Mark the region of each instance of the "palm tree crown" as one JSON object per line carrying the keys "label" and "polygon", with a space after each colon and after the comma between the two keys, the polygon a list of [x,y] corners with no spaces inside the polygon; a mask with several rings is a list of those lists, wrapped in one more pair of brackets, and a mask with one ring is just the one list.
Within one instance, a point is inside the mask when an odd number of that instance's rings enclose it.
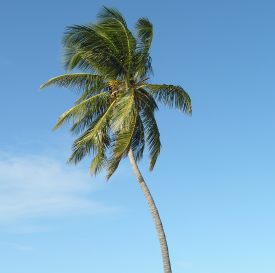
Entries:
{"label": "palm tree crown", "polygon": [[68,71],[75,69],[83,73],[71,73],[58,76],[51,79],[41,86],[42,88],[52,85],[76,88],[80,95],[74,106],[61,115],[54,129],[58,128],[67,121],[71,122],[71,130],[77,137],[73,144],[72,151],[69,162],[77,163],[87,155],[92,155],[93,159],[90,168],[91,173],[96,174],[103,169],[107,169],[107,178],[110,178],[117,168],[121,160],[131,150],[136,161],[142,158],[145,146],[148,147],[150,158],[150,170],[153,169],[161,149],[160,135],[154,114],[158,108],[157,101],[169,107],[176,108],[183,112],[191,114],[191,100],[188,94],[179,86],[163,84],[149,84],[149,77],[152,72],[150,53],[150,48],[153,36],[153,26],[147,18],[140,18],[135,25],[135,35],[130,31],[122,15],[117,10],[104,7],[98,15],[98,20],[96,24],[80,25],[75,25],[68,28],[63,38],[65,66]]}

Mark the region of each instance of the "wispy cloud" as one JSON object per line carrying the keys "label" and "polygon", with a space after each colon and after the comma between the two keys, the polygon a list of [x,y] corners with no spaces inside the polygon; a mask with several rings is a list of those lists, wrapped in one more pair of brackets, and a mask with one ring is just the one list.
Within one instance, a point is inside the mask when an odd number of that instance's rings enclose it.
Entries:
{"label": "wispy cloud", "polygon": [[110,209],[103,204],[95,201],[90,197],[96,186],[93,184],[89,175],[77,168],[68,167],[65,163],[46,156],[37,156],[33,155],[21,156],[0,153],[0,225],[2,225],[42,217],[50,217],[62,214],[63,215],[75,213],[99,213]]}

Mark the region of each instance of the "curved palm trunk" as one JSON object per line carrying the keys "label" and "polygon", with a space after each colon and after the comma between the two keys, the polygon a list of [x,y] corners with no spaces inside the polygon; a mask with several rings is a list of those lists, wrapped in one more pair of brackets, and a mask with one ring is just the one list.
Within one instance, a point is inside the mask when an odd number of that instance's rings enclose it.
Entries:
{"label": "curved palm trunk", "polygon": [[130,150],[128,154],[129,159],[131,164],[142,191],[150,208],[151,214],[155,223],[156,228],[160,243],[161,250],[163,262],[164,273],[172,273],[167,243],[165,233],[163,227],[157,208],[150,192],[138,167],[136,160],[134,158],[132,150]]}

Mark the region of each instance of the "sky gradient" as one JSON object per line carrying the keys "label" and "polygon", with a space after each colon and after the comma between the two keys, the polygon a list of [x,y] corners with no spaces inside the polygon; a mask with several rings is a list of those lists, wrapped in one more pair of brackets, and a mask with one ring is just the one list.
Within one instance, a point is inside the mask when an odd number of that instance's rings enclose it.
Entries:
{"label": "sky gradient", "polygon": [[145,201],[139,189],[127,159],[123,162],[110,182],[105,182],[104,177],[91,178],[88,173],[89,161],[84,161],[76,167],[66,165],[72,140],[66,128],[53,133],[52,128],[58,116],[74,103],[75,95],[68,90],[55,88],[39,91],[39,86],[49,78],[63,73],[61,40],[66,26],[94,22],[97,13],[103,5],[118,8],[124,15],[131,30],[138,17],[147,16],[154,24],[154,38],[152,48],[154,75],[151,82],[181,85],[189,92],[193,102],[193,114],[191,118],[176,111],[161,108],[157,115],[163,148],[154,172],[149,173],[147,158],[141,163],[141,167],[159,209],[167,235],[172,265],[173,273],[275,273],[275,241],[275,155],[275,92],[274,72],[275,64],[274,1],[213,1],[103,1],[69,0],[51,1],[12,1],[2,3],[0,12],[1,32],[1,81],[0,188],[0,272],[11,273],[150,273],[163,271],[157,236]]}

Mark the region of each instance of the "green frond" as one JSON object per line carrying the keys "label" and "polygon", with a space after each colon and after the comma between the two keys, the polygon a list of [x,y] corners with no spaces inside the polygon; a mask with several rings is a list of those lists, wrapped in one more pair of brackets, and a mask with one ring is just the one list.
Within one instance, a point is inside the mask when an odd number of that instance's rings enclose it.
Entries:
{"label": "green frond", "polygon": [[117,168],[122,158],[127,155],[130,148],[131,141],[135,130],[135,125],[134,123],[132,127],[127,130],[121,130],[116,136],[116,138],[113,145],[113,152],[109,161],[108,168],[107,179],[109,179],[113,174]]}
{"label": "green frond", "polygon": [[135,74],[135,78],[138,79],[142,79],[149,75],[153,75],[152,60],[149,54],[141,52],[136,52],[134,59]]}
{"label": "green frond", "polygon": [[114,147],[113,152],[113,156],[118,158],[122,155],[127,155],[129,150],[132,139],[135,132],[136,127],[137,113],[136,109],[134,107],[133,109],[123,124],[122,128],[119,131],[116,135]]}
{"label": "green frond", "polygon": [[91,89],[93,86],[102,85],[103,81],[103,77],[99,75],[96,75],[84,73],[75,73],[73,74],[66,74],[62,75],[52,78],[45,83],[40,86],[41,89],[48,87],[52,85],[56,85],[60,87],[70,88],[87,89]]}
{"label": "green frond", "polygon": [[74,141],[72,149],[73,152],[68,160],[69,163],[73,163],[76,164],[80,161],[86,156],[92,153],[92,154],[103,152],[110,146],[110,140],[108,132],[108,128],[107,126],[99,128],[96,132],[96,136],[92,138],[87,136],[90,136],[90,132],[98,125],[98,123],[102,117],[100,116],[93,122],[92,122],[88,130],[87,130],[79,137]]}
{"label": "green frond", "polygon": [[154,114],[151,110],[150,108],[144,108],[141,112],[141,116],[143,123],[145,136],[146,144],[147,144],[150,156],[150,165],[149,170],[153,170],[154,167],[158,157],[160,153],[161,148],[160,135],[156,120],[155,119]]}
{"label": "green frond", "polygon": [[96,143],[97,149],[97,153],[93,159],[90,166],[90,173],[96,175],[104,168],[107,167],[108,162],[106,154],[106,152],[108,149],[111,143],[110,137],[109,137],[108,133],[108,129],[106,130],[102,130],[102,131],[99,138],[97,140],[97,145]]}
{"label": "green frond", "polygon": [[126,122],[133,112],[133,110],[135,107],[135,101],[134,90],[132,89],[127,92],[119,93],[115,103],[115,110],[112,115],[110,122],[110,126],[111,126],[113,132],[115,133],[122,129],[125,125]]}
{"label": "green frond", "polygon": [[132,64],[133,66],[132,60],[136,47],[136,39],[128,28],[125,20],[122,15],[118,10],[104,7],[102,11],[98,15],[99,22],[98,26],[102,28],[108,37],[110,37],[119,47],[119,53],[125,68],[126,68],[128,77],[131,72]]}
{"label": "green frond", "polygon": [[137,31],[137,49],[134,56],[133,60],[135,64],[135,72],[139,79],[141,79],[147,75],[153,73],[153,71],[151,63],[151,58],[149,53],[153,37],[153,26],[151,22],[146,18],[140,18],[137,22],[135,26],[135,27]]}
{"label": "green frond", "polygon": [[97,114],[102,112],[102,108],[105,107],[108,103],[110,99],[110,94],[106,92],[104,92],[91,97],[79,103],[62,114],[54,127],[54,129],[58,129],[64,122],[73,118],[76,120],[80,120],[84,118],[88,111],[91,117],[92,117]]}
{"label": "green frond", "polygon": [[145,146],[145,145],[144,127],[142,121],[139,115],[137,116],[136,127],[134,131],[134,134],[131,141],[131,149],[132,149],[135,160],[138,161],[142,159]]}
{"label": "green frond", "polygon": [[129,149],[130,149],[133,136],[135,133],[137,117],[138,113],[135,103],[134,90],[132,89],[128,91],[130,93],[120,95],[117,102],[116,107],[111,120],[111,126],[114,136],[111,158],[109,161],[107,179],[109,179],[117,168],[121,159],[128,154]]}
{"label": "green frond", "polygon": [[84,113],[81,116],[79,115],[72,117],[73,123],[70,130],[74,135],[78,135],[79,134],[85,130],[87,130],[96,119],[97,121],[97,118],[102,116],[106,111],[108,108],[110,104],[109,98],[106,103],[102,103],[94,104],[94,107],[91,108]]}
{"label": "green frond", "polygon": [[150,22],[148,18],[139,18],[137,22],[135,26],[135,27],[137,30],[137,34],[140,42],[139,47],[140,50],[145,53],[148,53],[149,49],[150,49],[153,37],[153,26],[151,22]]}
{"label": "green frond", "polygon": [[98,82],[97,84],[93,84],[90,88],[85,90],[86,91],[81,92],[81,94],[78,99],[77,99],[75,104],[77,104],[91,97],[92,96],[96,95],[100,93],[109,92],[109,89],[108,82]]}
{"label": "green frond", "polygon": [[105,6],[104,6],[101,11],[97,14],[97,17],[99,21],[99,23],[105,22],[109,20],[115,20],[119,22],[126,28],[127,28],[127,24],[123,16],[120,12],[120,11],[114,8],[109,8]]}
{"label": "green frond", "polygon": [[88,111],[82,118],[78,118],[78,120],[74,120],[73,124],[70,129],[70,131],[72,134],[77,136],[78,135],[86,130],[91,127],[91,125],[94,121],[95,120],[100,116],[106,111],[106,107],[105,109],[103,109],[102,113],[100,113],[97,115],[90,115],[90,114]]}
{"label": "green frond", "polygon": [[81,49],[80,51],[76,45],[74,45],[68,46],[64,45],[63,62],[64,66],[67,71],[70,71],[76,68],[80,69],[82,71],[88,71],[92,73],[94,73],[94,71],[92,65],[88,60],[84,59],[82,55],[83,55]]}
{"label": "green frond", "polygon": [[181,87],[179,86],[170,85],[162,84],[146,84],[146,88],[151,95],[158,101],[171,108],[176,108],[183,112],[184,112],[191,114],[192,112],[192,108],[191,99],[187,92]]}
{"label": "green frond", "polygon": [[106,156],[104,152],[104,150],[99,150],[95,157],[93,159],[90,166],[90,173],[93,175],[97,175],[101,170],[107,166],[107,160]]}
{"label": "green frond", "polygon": [[112,115],[114,111],[115,101],[113,101],[109,106],[102,116],[100,116],[100,117],[94,126],[86,131],[86,136],[81,139],[78,140],[77,144],[82,145],[80,144],[85,143],[91,141],[95,141],[99,138],[102,131],[103,130],[107,127],[109,126],[109,122],[112,117]]}
{"label": "green frond", "polygon": [[[105,78],[116,76],[124,72],[125,69],[121,60],[121,55],[118,49],[117,43],[114,43],[113,38],[108,34],[106,29],[99,25],[91,25],[93,24],[84,26],[80,25],[75,25],[68,28],[64,36],[63,40],[65,52],[64,56],[65,60],[65,65],[67,69],[72,67],[73,62],[73,67],[86,68],[90,68],[98,74],[104,75]],[[75,58],[74,62],[71,60]],[[82,61],[85,60],[85,63]]]}
{"label": "green frond", "polygon": [[158,110],[158,108],[157,104],[154,99],[147,91],[142,88],[140,88],[135,90],[135,96],[136,104],[139,109],[143,109],[145,107],[150,108],[153,112],[157,110]]}
{"label": "green frond", "polygon": [[123,157],[119,158],[114,158],[114,157],[108,160],[107,170],[107,174],[106,179],[109,180],[116,170],[117,169],[122,158]]}
{"label": "green frond", "polygon": [[71,155],[68,159],[68,163],[71,163],[76,164],[82,160],[83,158],[91,153],[95,153],[96,152],[96,148],[95,143],[91,140],[83,142],[83,139],[87,136],[88,132],[86,130],[81,136],[74,141],[72,148],[72,153]]}

